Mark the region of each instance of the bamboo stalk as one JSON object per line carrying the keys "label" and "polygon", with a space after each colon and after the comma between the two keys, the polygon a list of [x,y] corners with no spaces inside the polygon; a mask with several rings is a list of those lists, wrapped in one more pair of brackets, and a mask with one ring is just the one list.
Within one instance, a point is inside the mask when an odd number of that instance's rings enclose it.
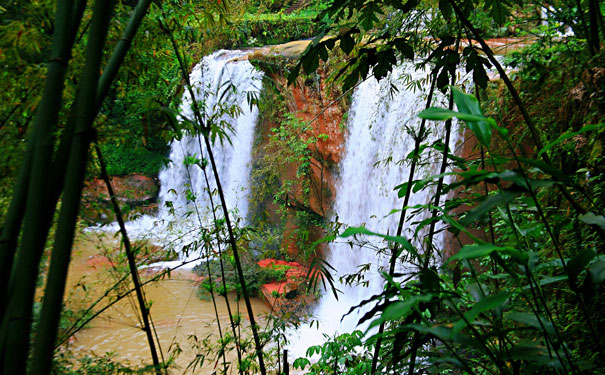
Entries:
{"label": "bamboo stalk", "polygon": [[[42,374],[49,371],[60,312],[73,239],[73,232],[77,218],[80,198],[85,169],[86,157],[91,140],[92,122],[131,44],[132,39],[150,3],[150,0],[144,0],[138,4],[124,33],[104,71],[103,76],[99,80],[100,65],[104,40],[98,40],[104,34],[98,29],[99,25],[92,24],[89,45],[94,41],[99,47],[93,56],[87,57],[87,61],[94,66],[84,73],[88,78],[78,95],[56,158],[51,178],[52,195],[49,200],[54,207],[64,186],[63,182],[66,174],[65,163],[74,174],[71,180],[68,174],[65,189],[60,225],[53,252],[39,329],[37,335],[32,372]],[[85,1],[81,0],[76,4],[75,15],[81,17],[84,9]],[[111,10],[108,8],[104,26],[105,34],[108,28]],[[73,40],[77,31],[77,27],[73,26],[71,35]],[[70,204],[65,203],[67,196],[73,197]],[[79,18],[74,24],[79,25]]]}
{"label": "bamboo stalk", "polygon": [[[18,244],[18,236],[24,216],[27,188],[19,189],[20,186],[28,186],[29,182],[29,172],[31,168],[33,149],[33,142],[29,142],[25,157],[20,170],[10,207],[0,241],[0,318],[4,313],[6,305],[6,293],[8,286],[8,282],[14,259],[15,251]],[[74,42],[75,38],[86,4],[86,0],[79,0],[74,6],[73,14],[70,21],[71,33],[67,42],[70,50]],[[68,50],[65,62],[69,59],[70,53]],[[55,99],[61,97],[57,95]]]}
{"label": "bamboo stalk", "polygon": [[[449,153],[449,145],[451,134],[452,120],[451,118],[445,121],[445,128],[446,132],[443,147],[442,160],[439,174],[441,175],[438,182],[435,194],[434,205],[435,207],[439,207],[441,194],[442,192],[444,180],[444,174],[448,164],[447,160]],[[430,259],[432,252],[436,221],[434,219],[430,225],[425,257],[423,265],[423,269],[427,269],[429,265]],[[454,103],[453,98],[453,93],[450,89],[450,94],[448,106],[448,109],[452,111]],[[452,74],[451,81],[451,86],[455,86],[455,74]],[[455,47],[457,51],[460,39],[460,35],[458,35]],[[432,213],[433,218],[437,217],[438,212],[435,208]]]}
{"label": "bamboo stalk", "polygon": [[77,100],[75,131],[72,142],[67,165],[58,167],[65,170],[65,189],[53,248],[51,261],[37,333],[35,338],[31,369],[31,374],[42,375],[50,372],[51,364],[60,316],[65,285],[79,208],[81,194],[86,168],[87,155],[92,137],[92,125],[96,113],[95,100],[103,51],[110,23],[113,6],[113,2],[101,1],[96,0],[86,54],[86,59]]}
{"label": "bamboo stalk", "polygon": [[[0,317],[3,316],[6,301],[5,300],[8,281],[13,263],[16,248],[18,244],[18,237],[25,211],[26,189],[19,189],[18,186],[27,186],[29,183],[29,171],[31,167],[31,163],[33,150],[33,142],[29,142],[25,157],[20,170],[10,207],[0,241]],[[86,5],[86,0],[78,0],[74,7],[71,23],[71,34],[68,43],[71,49]],[[39,86],[37,85],[28,91],[27,95]],[[6,122],[9,119],[10,115],[6,118]]]}
{"label": "bamboo stalk", "polygon": [[[208,241],[204,241],[206,248],[206,261],[209,285],[210,287],[210,293],[218,329],[222,352],[224,374],[227,374],[227,364],[225,352],[223,332],[217,307],[214,291],[214,287],[210,265],[210,245]],[[199,208],[195,199],[193,201],[200,228],[203,228],[203,224]],[[189,164],[185,164],[185,167],[190,186],[193,186],[193,182],[191,176]],[[209,184],[207,184],[208,188],[208,193],[212,208],[214,210],[213,202]],[[204,171],[205,176],[205,169],[201,161],[200,166]],[[217,231],[217,242],[221,240]],[[200,143],[200,151],[202,150]]]}
{"label": "bamboo stalk", "polygon": [[[208,194],[210,201],[214,221],[217,234],[216,233],[217,241],[218,255],[220,267],[222,283],[224,291],[224,297],[228,313],[233,336],[236,343],[236,350],[238,357],[238,368],[239,372],[243,375],[242,361],[241,354],[241,349],[236,340],[238,337],[235,328],[235,324],[233,318],[231,309],[230,304],[227,293],[227,287],[222,256],[222,251],[220,243],[220,232],[218,227],[216,226],[217,220],[214,203],[210,189],[210,186],[206,170],[205,168],[202,168],[203,173],[207,188]],[[198,140],[201,151],[202,147],[201,142],[198,135]]]}
{"label": "bamboo stalk", "polygon": [[244,300],[249,317],[257,356],[259,361],[259,368],[261,375],[266,375],[266,371],[263,358],[262,346],[260,340],[250,299],[245,280],[237,246],[230,219],[229,214],[222,187],[220,182],[220,178],[208,136],[204,133],[204,139],[209,156],[219,195],[229,235],[229,240],[232,250],[238,276],[242,289]]}
{"label": "bamboo stalk", "polygon": [[[117,75],[119,69],[131,45],[133,39],[150,5],[151,0],[140,0],[131,16],[127,25],[110,58],[104,68],[103,73],[100,77],[95,100],[95,114],[99,111],[112,83]],[[63,188],[64,172],[60,167],[67,163],[72,138],[74,133],[76,117],[74,111],[71,112],[67,124],[53,164],[52,179],[51,186],[53,190],[51,201],[57,201]],[[76,101],[74,108],[78,105]]]}
{"label": "bamboo stalk", "polygon": [[[38,266],[49,228],[44,223],[42,213],[46,208],[48,170],[54,145],[54,133],[61,105],[65,74],[67,67],[71,45],[68,37],[72,22],[71,22],[74,0],[59,0],[55,20],[55,30],[44,93],[38,110],[30,143],[31,154],[25,158],[32,161],[23,165],[21,176],[29,174],[29,178],[20,178],[18,182],[28,184],[16,186],[15,191],[27,190],[27,194],[18,193],[13,198],[11,206],[18,208],[25,206],[25,215],[23,244],[10,276],[6,300],[8,304],[3,316],[0,331],[0,352],[2,356],[1,363],[6,373],[19,374],[25,372],[25,365],[28,353],[30,327],[31,329],[33,295],[38,273]],[[17,222],[8,224],[9,229],[17,230],[13,234],[18,234],[21,216],[17,214],[12,216]],[[17,241],[14,235],[3,250],[14,253]],[[26,202],[18,202],[25,197]]]}

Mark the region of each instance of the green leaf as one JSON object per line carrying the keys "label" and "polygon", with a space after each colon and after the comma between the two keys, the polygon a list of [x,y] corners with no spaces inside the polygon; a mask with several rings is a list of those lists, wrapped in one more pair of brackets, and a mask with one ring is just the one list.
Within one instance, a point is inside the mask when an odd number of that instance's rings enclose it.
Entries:
{"label": "green leaf", "polygon": [[451,172],[447,172],[436,175],[433,175],[426,178],[422,180],[414,181],[414,183],[412,191],[415,193],[422,189],[425,186],[430,182],[452,174],[454,174]]}
{"label": "green leaf", "polygon": [[449,82],[449,78],[446,69],[442,69],[439,75],[438,75],[436,84],[438,89],[445,93],[445,88],[448,86]]}
{"label": "green leaf", "polygon": [[560,275],[558,276],[552,276],[541,278],[539,282],[539,285],[542,286],[558,282],[563,281],[568,279],[568,276],[566,275]]}
{"label": "green leaf", "polygon": [[307,367],[306,366],[310,365],[310,360],[301,357],[294,360],[293,365],[294,368],[297,369],[303,370]]}
{"label": "green leaf", "polygon": [[539,188],[552,186],[555,182],[550,180],[528,179],[529,186],[522,174],[516,171],[510,170],[506,170],[499,173],[498,177],[506,181],[512,181],[516,185],[528,191],[531,190],[535,190]]}
{"label": "green leaf", "polygon": [[406,195],[408,186],[408,182],[406,182],[397,186],[396,186],[394,190],[398,190],[398,198],[402,198]]}
{"label": "green leaf", "polygon": [[367,31],[373,28],[374,23],[380,22],[376,14],[383,14],[383,13],[378,4],[374,2],[369,2],[362,8],[361,13],[361,20],[360,24],[363,28],[363,29]]}
{"label": "green leaf", "polygon": [[601,215],[596,215],[591,212],[587,213],[579,216],[579,219],[583,222],[590,225],[596,225],[600,227],[601,229],[605,229],[605,217]]}
{"label": "green leaf", "polygon": [[508,15],[510,14],[508,10],[504,5],[511,5],[507,1],[503,0],[487,0],[486,5],[490,8],[489,13],[498,25],[503,25],[506,20]]}
{"label": "green leaf", "polygon": [[594,262],[589,269],[590,274],[593,285],[598,285],[605,281],[605,260],[600,260],[602,261]]}
{"label": "green leaf", "polygon": [[473,73],[473,79],[476,84],[480,87],[484,89],[487,87],[487,83],[489,82],[489,79],[485,70],[485,69],[481,63],[479,63],[474,66]]}
{"label": "green leaf", "polygon": [[[468,322],[473,323],[477,316],[484,312],[488,310],[492,310],[501,309],[504,304],[508,301],[512,294],[511,292],[504,292],[497,294],[488,296],[482,299],[478,302],[468,311],[464,315],[464,316]],[[453,332],[459,332],[467,323],[462,319],[456,323],[453,328]]]}
{"label": "green leaf", "polygon": [[545,330],[547,334],[551,335],[555,334],[554,326],[545,318],[541,316],[537,317],[536,315],[528,313],[522,312],[513,312],[506,315],[506,318],[514,321],[534,328],[542,331],[542,324]]}
{"label": "green leaf", "polygon": [[317,48],[318,48],[318,53],[320,57],[324,62],[328,60],[329,55],[325,44],[321,43]]}
{"label": "green leaf", "polygon": [[519,192],[504,191],[500,191],[494,195],[490,195],[485,199],[477,206],[469,211],[464,217],[464,218],[460,220],[460,224],[467,226],[473,223],[478,220],[485,215],[496,206],[503,205],[508,203],[512,201],[516,196],[520,194]]}
{"label": "green leaf", "polygon": [[588,248],[581,251],[575,256],[567,263],[567,269],[568,275],[571,280],[576,280],[577,276],[583,271],[590,262],[596,255],[595,251],[591,248]]}
{"label": "green leaf", "polygon": [[448,364],[460,369],[466,369],[466,368],[462,362],[458,359],[454,357],[444,357],[433,360],[432,364],[439,365],[437,364],[443,363]]}
{"label": "green leaf", "polygon": [[349,227],[339,236],[344,238],[359,234],[371,236],[377,236],[383,238],[388,241],[394,242],[399,244],[405,249],[413,255],[417,257],[419,256],[416,250],[407,239],[401,236],[395,236],[385,235],[373,232],[364,227]]}
{"label": "green leaf", "polygon": [[451,87],[454,100],[459,111],[462,113],[484,118],[480,120],[464,120],[469,128],[475,135],[482,145],[489,149],[491,141],[491,132],[492,128],[491,123],[488,118],[484,117],[481,111],[478,100],[472,95],[466,94],[455,87]]}
{"label": "green leaf", "polygon": [[348,54],[353,50],[355,43],[353,38],[352,38],[350,33],[345,33],[340,39],[340,47],[342,51],[346,54]]}
{"label": "green leaf", "polygon": [[425,119],[436,121],[441,121],[450,119],[455,117],[461,120],[466,121],[480,121],[485,120],[485,116],[477,116],[454,111],[442,108],[431,107],[423,111],[418,114],[418,117]]}
{"label": "green leaf", "polygon": [[389,5],[391,5],[397,9],[401,10],[401,13],[406,13],[413,9],[418,5],[419,1],[420,0],[408,0],[408,1],[404,3],[401,1],[394,1]]}
{"label": "green leaf", "polygon": [[534,342],[528,343],[518,343],[513,346],[505,357],[508,360],[520,360],[539,363],[548,366],[556,368],[562,368],[561,364],[556,356],[551,356],[547,348]]}
{"label": "green leaf", "polygon": [[572,182],[568,175],[561,170],[540,160],[531,159],[522,157],[519,157],[519,160],[534,167],[539,169],[544,173],[549,175],[555,178],[559,181],[571,184]]}
{"label": "green leaf", "polygon": [[313,72],[318,68],[319,64],[319,52],[318,48],[314,47],[309,50],[308,53],[304,54],[302,58],[302,64],[305,71],[308,74]]}
{"label": "green leaf", "polygon": [[387,321],[399,320],[404,318],[411,313],[413,309],[418,305],[418,303],[431,301],[429,300],[433,299],[431,294],[424,294],[426,295],[414,296],[408,298],[404,301],[397,301],[389,305],[384,311],[379,318],[373,321],[368,328],[368,330]]}
{"label": "green leaf", "polygon": [[406,41],[402,38],[396,38],[396,39],[392,41],[396,48],[403,57],[407,59],[413,60],[414,56],[414,50],[412,46]]}
{"label": "green leaf", "polygon": [[489,243],[487,244],[472,244],[463,246],[461,250],[447,260],[446,264],[452,261],[462,259],[474,259],[483,257],[492,254],[493,252],[504,253],[509,255],[522,264],[526,262],[529,256],[512,247],[500,247]]}
{"label": "green leaf", "polygon": [[441,12],[445,20],[450,20],[452,15],[452,8],[451,6],[447,0],[440,0],[438,5]]}

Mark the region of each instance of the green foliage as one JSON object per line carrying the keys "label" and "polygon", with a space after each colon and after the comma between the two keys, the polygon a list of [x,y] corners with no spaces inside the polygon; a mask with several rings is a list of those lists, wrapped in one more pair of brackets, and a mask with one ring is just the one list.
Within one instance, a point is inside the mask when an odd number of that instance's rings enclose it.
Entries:
{"label": "green foliage", "polygon": [[[431,108],[421,114],[430,120],[461,119],[486,150],[485,159],[454,160],[460,169],[413,182],[413,192],[421,191],[448,174],[458,178],[442,191],[459,193],[442,208],[425,205],[413,209],[436,213],[430,218],[415,223],[414,238],[373,233],[363,228],[348,228],[342,237],[379,236],[390,248],[400,247],[415,266],[405,275],[384,276],[391,287],[369,299],[379,303],[362,318],[375,326],[386,322],[380,371],[409,372],[412,362],[424,373],[599,373],[604,347],[597,328],[605,324],[603,239],[605,190],[603,109],[602,55],[598,54],[603,36],[601,12],[594,9],[595,0],[584,0],[570,6],[566,1],[531,5],[549,5],[551,22],[537,28],[539,40],[528,49],[509,58],[510,63],[521,68],[519,85],[524,99],[532,101],[545,146],[540,150],[524,150],[531,156],[522,158],[513,145],[526,143],[520,134],[502,129],[497,123],[520,122],[503,94],[501,107],[489,103],[497,120],[484,116],[476,99],[454,89],[457,111]],[[345,91],[372,74],[379,79],[386,77],[400,60],[425,59],[442,91],[461,64],[471,73],[478,87],[486,88],[489,63],[476,45],[459,49],[460,40],[510,32],[519,33],[519,23],[506,21],[524,3],[499,0],[456,2],[334,0],[320,3],[321,14],[315,20],[313,11],[291,16],[258,14],[241,16],[244,4],[231,4],[229,10],[238,16],[227,25],[227,8],[220,2],[174,2],[153,8],[106,102],[102,106],[96,129],[112,174],[140,173],[156,174],[164,159],[171,121],[165,108],[177,106],[181,81],[176,56],[159,21],[166,22],[166,27],[193,52],[183,65],[189,69],[201,55],[219,47],[256,46],[317,35],[290,76],[292,82],[302,67],[312,80],[321,61],[328,62],[334,49],[347,56],[332,78],[340,80]],[[10,2],[1,6],[0,62],[3,66],[0,112],[0,177],[0,215],[2,219],[41,94],[51,38],[55,32],[53,1],[34,1],[26,3]],[[296,205],[297,237],[308,256],[311,252],[309,228],[323,224],[324,213],[309,212],[310,172],[316,157],[313,148],[319,137],[309,136],[310,127],[286,111],[282,98],[275,96],[262,107],[266,115],[280,119],[269,135],[269,145],[280,158],[256,160],[254,182],[261,182],[257,195],[286,210]],[[298,358],[294,367],[310,369],[311,373],[368,373],[374,337],[362,342],[363,334],[356,331],[310,349],[308,354],[321,356],[317,364]],[[268,281],[284,279],[284,270],[260,270],[252,254],[279,250],[282,228],[266,226],[249,235],[251,244],[244,275],[253,290]],[[55,137],[64,134],[68,111],[78,91],[88,37],[83,31],[77,35]],[[423,229],[440,219],[465,245],[440,268],[424,261],[432,255],[438,259],[452,252],[447,248],[438,249],[423,241]],[[57,361],[56,373],[115,373],[132,372],[108,355],[99,359],[84,358],[78,363]],[[205,284],[205,288],[222,294],[243,288],[234,271],[233,258],[225,252],[227,286]],[[121,37],[132,2],[119,2],[108,39],[112,44]],[[229,129],[211,121],[211,137],[227,141]],[[561,186],[588,210],[581,214],[563,199]],[[333,286],[329,265],[319,262],[320,275]],[[576,36],[561,39],[557,33],[567,26],[571,26]],[[475,35],[460,26],[466,18],[480,31]],[[297,165],[291,177],[281,180],[283,167]],[[244,371],[256,371],[249,357],[240,362]],[[270,9],[274,3],[257,1],[254,10]],[[531,157],[532,152],[550,157],[551,164]],[[453,208],[473,206],[459,217]],[[223,107],[221,114],[237,114],[237,109]],[[573,97],[568,106],[560,106],[561,98]],[[84,25],[91,19],[91,9],[84,12]],[[211,261],[212,273],[219,274],[216,260]],[[397,187],[401,198],[407,185]],[[43,279],[35,272],[29,279]],[[189,123],[184,128],[200,131]]]}
{"label": "green foliage", "polygon": [[[327,198],[330,193],[323,180],[318,182],[312,171],[323,173],[330,165],[321,156],[316,146],[318,141],[328,136],[324,134],[315,134],[313,124],[300,120],[295,114],[290,112],[286,103],[290,100],[287,88],[278,87],[279,82],[266,77],[259,100],[260,120],[261,127],[254,145],[254,159],[251,176],[250,215],[253,223],[262,229],[288,236],[282,240],[290,241],[294,238],[301,258],[307,261],[317,248],[313,238],[313,230],[324,227],[324,216],[328,209]],[[287,59],[276,57],[257,57],[251,61],[269,74],[283,74],[291,64]],[[318,78],[312,75],[306,82],[314,88]],[[294,230],[285,231],[286,223],[295,223]],[[275,249],[267,256],[285,257]],[[319,208],[310,204],[312,196],[319,204]]]}
{"label": "green foliage", "polygon": [[[366,332],[366,344],[385,339],[378,365],[379,372],[387,368],[396,373],[408,371],[411,362],[420,373],[475,373],[479,367],[490,373],[512,374],[545,372],[600,373],[596,358],[603,355],[602,340],[596,329],[605,322],[605,316],[599,306],[604,292],[602,241],[598,231],[605,217],[593,213],[567,218],[563,207],[548,207],[546,201],[556,188],[548,178],[564,174],[551,165],[548,174],[533,166],[541,164],[530,158],[519,159],[511,145],[508,131],[498,131],[499,140],[490,142],[483,127],[470,125],[483,123],[498,128],[495,121],[483,115],[474,97],[458,92],[453,93],[459,112],[436,109],[424,111],[421,117],[441,121],[453,116],[463,120],[482,146],[491,147],[485,163],[493,164],[494,172],[473,170],[479,160],[467,159],[459,171],[448,172],[458,178],[444,190],[457,189],[455,193],[469,198],[453,200],[437,210],[435,219],[444,222],[464,246],[440,266],[425,262],[426,252],[438,250],[437,260],[450,250],[435,248],[417,238],[428,221],[416,222],[412,239],[374,233],[362,227],[346,229],[340,237],[358,239],[364,236],[379,236],[391,247],[396,244],[405,248],[410,265],[404,273],[393,276],[383,274],[391,288],[362,302],[357,308],[370,302],[377,303],[359,322],[370,321],[370,327],[386,324],[385,333],[377,335]],[[472,192],[487,182],[498,187],[491,193],[474,199]],[[316,373],[332,373],[330,364],[345,362],[346,354],[340,353]],[[442,175],[414,181],[413,192],[426,188],[428,180],[438,180]],[[459,204],[468,204],[476,206],[456,219],[452,215]],[[558,148],[567,136],[562,134],[550,143],[545,149]],[[515,164],[515,170],[503,170],[499,158]],[[602,202],[587,201],[594,211],[603,211]],[[322,347],[312,347],[307,354],[324,353]],[[295,362],[301,368],[311,364],[306,358]],[[429,210],[436,209],[428,203],[415,208]],[[503,142],[506,146],[503,151],[493,147]],[[363,365],[366,372],[371,360],[366,358]],[[470,229],[481,228],[486,236]],[[567,184],[568,189],[578,189],[577,185]],[[581,132],[600,128],[591,126]],[[582,350],[591,345],[595,351]],[[338,342],[330,340],[323,347]]]}
{"label": "green foliage", "polygon": [[157,176],[160,170],[165,164],[168,159],[164,155],[166,151],[166,144],[160,144],[157,148],[151,150],[143,147],[137,148],[132,148],[126,145],[120,145],[116,147],[109,145],[103,145],[102,149],[107,165],[107,172],[111,175],[125,175],[135,173],[150,176]]}
{"label": "green foliage", "polygon": [[[285,280],[286,269],[280,268],[263,268],[258,265],[254,259],[247,254],[242,255],[243,270],[246,281],[246,286],[250,294],[256,296],[261,296],[261,289],[262,285],[273,282],[281,282]],[[207,278],[203,281],[200,287],[200,291],[204,296],[212,290],[219,295],[224,295],[225,293],[236,292],[239,296],[241,293],[241,286],[232,259],[225,255],[223,259],[227,288],[226,292],[222,284],[222,280],[218,278],[213,279],[214,285],[211,285]],[[210,261],[211,273],[216,276],[221,275],[219,260],[214,259]],[[204,276],[208,273],[206,263],[196,266],[195,270],[200,276]]]}
{"label": "green foliage", "polygon": [[133,374],[153,374],[157,371],[151,366],[141,367],[135,367],[119,362],[115,357],[115,353],[106,353],[102,356],[91,356],[87,355],[76,359],[69,353],[62,353],[55,357],[51,374],[72,375],[110,375]]}
{"label": "green foliage", "polygon": [[306,358],[298,358],[294,360],[293,367],[311,375],[328,374],[344,374],[357,375],[368,374],[370,371],[370,363],[372,346],[362,342],[363,332],[357,330],[350,333],[343,334],[327,340],[323,345],[313,346],[308,348],[306,354],[307,358],[318,357],[318,360],[312,362]]}
{"label": "green foliage", "polygon": [[231,26],[212,31],[208,30],[208,39],[218,48],[261,47],[267,45],[271,45],[285,43],[291,41],[312,37],[327,27],[327,21],[316,22],[315,18],[315,14],[294,14],[286,16],[283,15],[277,16],[270,14],[249,14],[239,19],[235,20]]}

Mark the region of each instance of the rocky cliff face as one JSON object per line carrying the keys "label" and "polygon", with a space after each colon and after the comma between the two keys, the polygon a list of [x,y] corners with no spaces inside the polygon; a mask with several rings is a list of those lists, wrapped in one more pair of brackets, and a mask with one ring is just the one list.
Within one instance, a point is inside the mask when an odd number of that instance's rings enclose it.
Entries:
{"label": "rocky cliff face", "polygon": [[[261,118],[257,131],[258,136],[254,151],[254,161],[252,181],[252,205],[256,206],[252,214],[262,212],[274,225],[280,225],[283,232],[281,248],[286,250],[288,255],[299,259],[320,255],[308,246],[325,235],[320,226],[330,214],[334,192],[334,172],[341,158],[345,135],[344,119],[348,106],[346,99],[337,100],[341,93],[329,89],[326,83],[329,72],[329,66],[322,66],[315,75],[301,78],[293,85],[288,85],[283,69],[288,63],[288,59],[255,55],[250,58],[265,71],[268,78],[265,83],[261,100]],[[263,176],[266,184],[260,182],[259,176]]]}

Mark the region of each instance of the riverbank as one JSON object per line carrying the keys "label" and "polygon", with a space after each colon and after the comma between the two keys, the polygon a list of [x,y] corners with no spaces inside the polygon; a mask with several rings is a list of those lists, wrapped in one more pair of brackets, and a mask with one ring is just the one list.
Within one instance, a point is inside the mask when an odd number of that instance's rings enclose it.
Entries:
{"label": "riverbank", "polygon": [[[219,333],[212,301],[198,298],[197,291],[199,281],[190,270],[175,270],[144,287],[147,300],[151,307],[150,312],[165,360],[175,355],[172,373],[182,373],[210,345],[216,345]],[[115,359],[124,364],[140,367],[151,363],[146,337],[137,318],[139,312],[133,294],[116,303],[91,321],[86,327],[70,337],[63,347],[64,351],[70,351],[77,359],[86,355],[101,356],[107,353],[115,353]],[[70,311],[81,311],[100,298],[124,275],[108,255],[116,245],[115,239],[107,234],[92,232],[82,234],[75,245],[66,292],[66,309]],[[242,301],[237,301],[234,294],[230,294],[229,298],[234,314],[241,314],[243,321],[242,332],[246,332],[249,320]],[[263,301],[257,298],[251,298],[253,309],[262,327],[270,310]],[[223,332],[229,328],[229,316],[223,300],[220,296],[217,305],[219,320]],[[98,311],[129,287],[129,282],[108,293],[93,311]],[[200,374],[211,374],[215,368],[217,351],[207,355]],[[142,269],[138,271],[143,282],[149,281],[159,274]],[[228,363],[236,360],[235,352],[229,352],[227,358]]]}

